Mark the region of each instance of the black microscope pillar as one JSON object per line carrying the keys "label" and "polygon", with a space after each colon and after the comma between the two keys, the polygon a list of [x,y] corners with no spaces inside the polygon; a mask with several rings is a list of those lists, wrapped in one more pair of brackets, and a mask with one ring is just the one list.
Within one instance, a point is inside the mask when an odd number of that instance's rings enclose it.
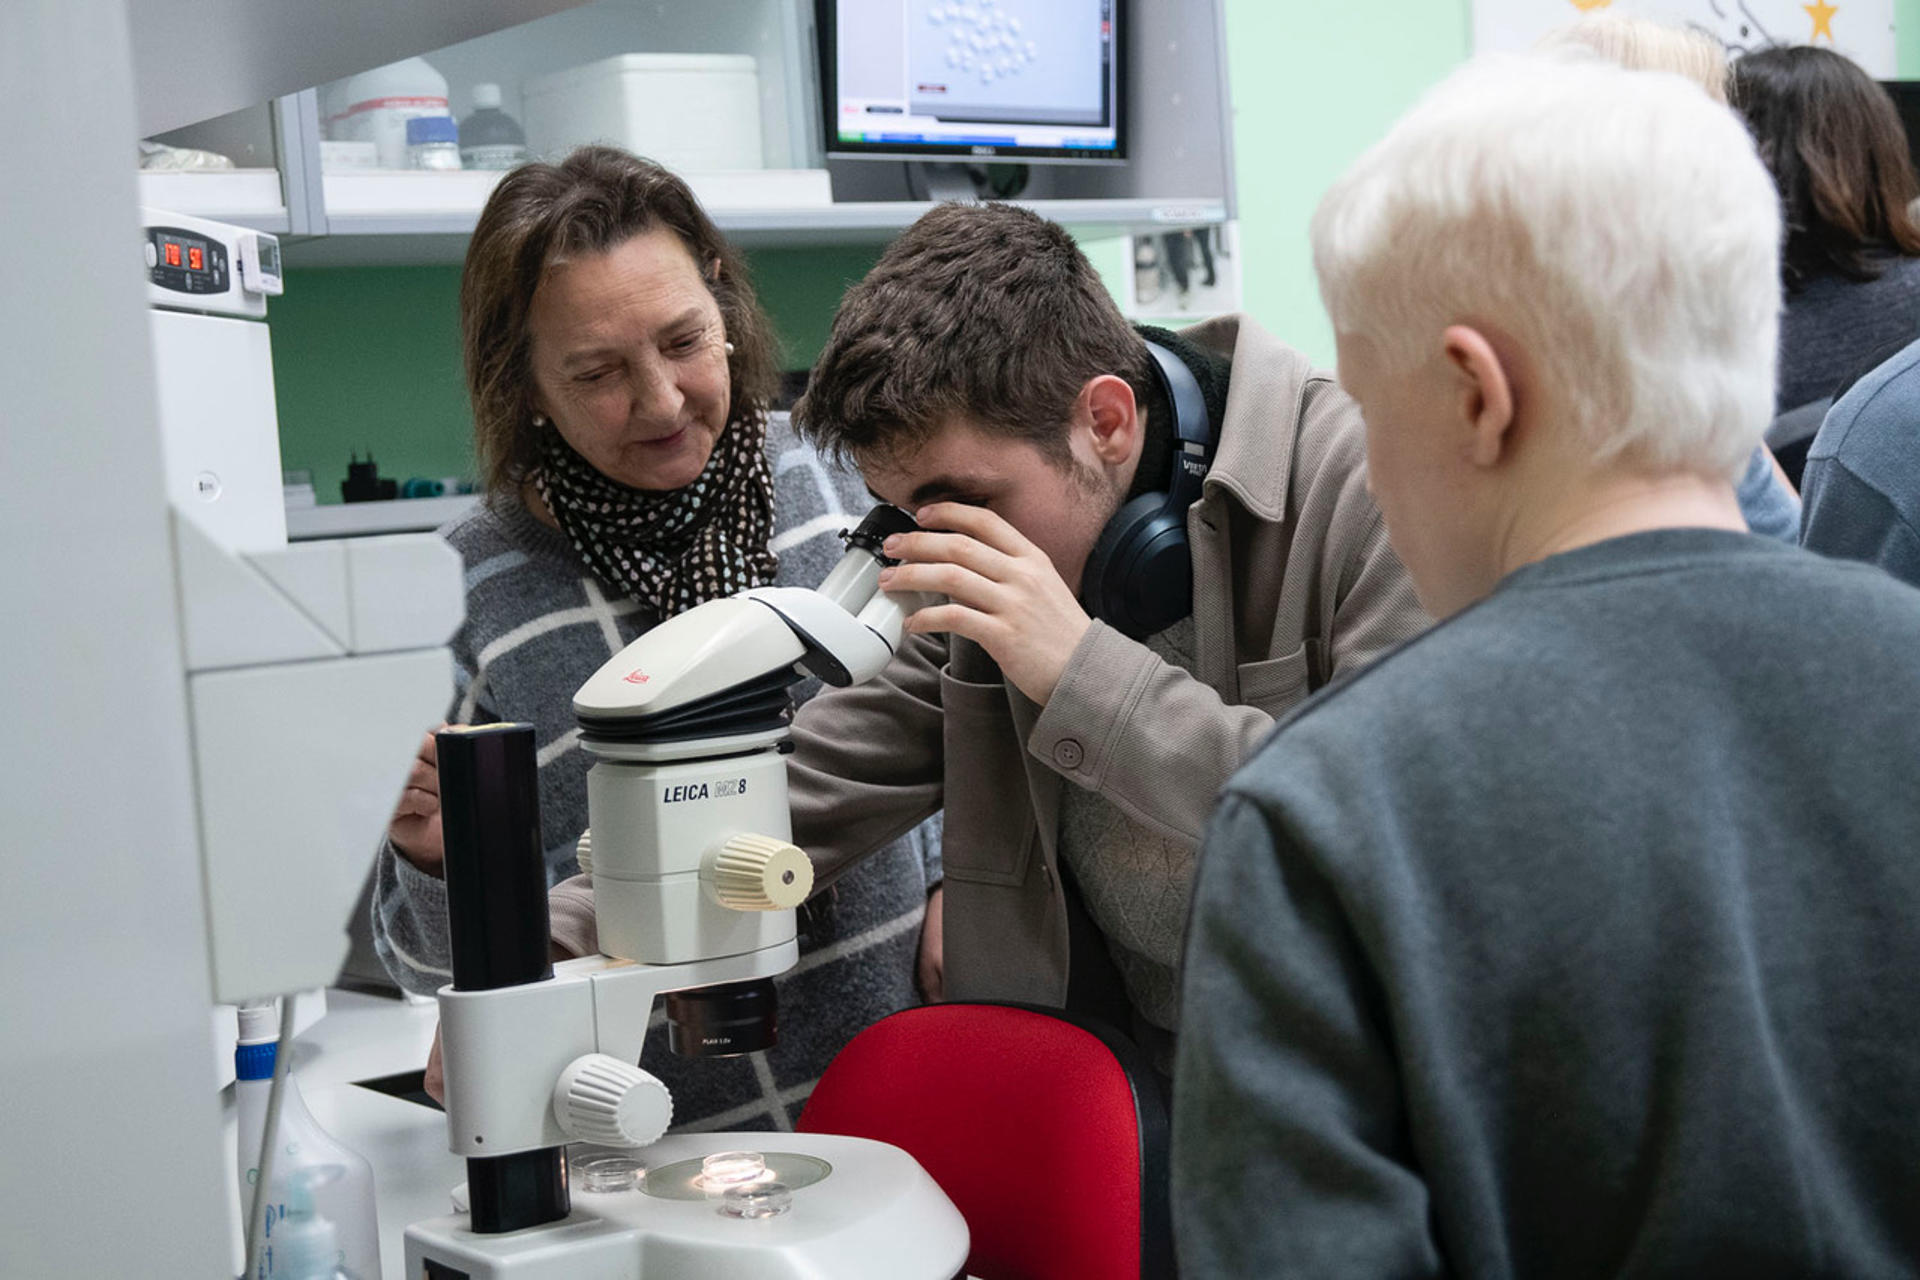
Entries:
{"label": "black microscope pillar", "polygon": [[[534,728],[527,724],[499,724],[475,727],[451,727],[436,734],[454,988],[459,991],[481,991],[541,981],[551,977],[547,888],[539,818]],[[472,1230],[484,1234],[503,1233],[566,1218],[570,1210],[564,1147],[553,1147],[494,1157],[467,1158]]]}

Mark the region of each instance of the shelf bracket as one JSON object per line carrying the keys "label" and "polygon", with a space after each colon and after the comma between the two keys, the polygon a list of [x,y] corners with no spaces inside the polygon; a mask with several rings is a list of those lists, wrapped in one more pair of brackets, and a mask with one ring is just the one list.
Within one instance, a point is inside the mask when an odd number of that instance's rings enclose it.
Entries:
{"label": "shelf bracket", "polygon": [[318,111],[318,90],[310,89],[273,100],[272,110],[290,236],[325,236],[329,229],[325,203],[320,150],[321,129]]}

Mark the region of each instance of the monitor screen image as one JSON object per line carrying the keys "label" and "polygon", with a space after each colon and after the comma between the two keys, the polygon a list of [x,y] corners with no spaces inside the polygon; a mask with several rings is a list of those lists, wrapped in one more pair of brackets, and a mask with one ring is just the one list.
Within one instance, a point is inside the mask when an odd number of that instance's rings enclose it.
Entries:
{"label": "monitor screen image", "polygon": [[1111,161],[1124,159],[1122,126],[1121,0],[817,0],[827,152],[835,156],[1005,157],[1015,159]]}

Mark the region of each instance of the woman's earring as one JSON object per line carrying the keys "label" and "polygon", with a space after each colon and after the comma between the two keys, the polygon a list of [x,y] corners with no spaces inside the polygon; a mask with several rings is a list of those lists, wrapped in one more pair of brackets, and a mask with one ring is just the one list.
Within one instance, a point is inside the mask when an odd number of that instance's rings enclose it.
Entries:
{"label": "woman's earring", "polygon": [[539,413],[532,414],[532,423],[537,427],[544,426],[548,423],[545,416]]}
{"label": "woman's earring", "polygon": [[734,344],[729,341],[723,343],[725,353],[729,355],[733,354],[735,350]]}

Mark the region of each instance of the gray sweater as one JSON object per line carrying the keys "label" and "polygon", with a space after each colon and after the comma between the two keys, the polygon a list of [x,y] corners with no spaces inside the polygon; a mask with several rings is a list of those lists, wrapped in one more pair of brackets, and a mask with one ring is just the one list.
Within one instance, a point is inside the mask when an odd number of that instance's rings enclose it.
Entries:
{"label": "gray sweater", "polygon": [[1910,584],[1920,586],[1920,341],[1915,341],[1856,383],[1829,411],[1809,451],[1803,478],[1806,501],[1801,545],[1826,555],[1875,563]]}
{"label": "gray sweater", "polygon": [[1876,353],[1920,335],[1920,259],[1887,255],[1885,272],[1872,281],[1855,281],[1834,273],[1816,276],[1801,287],[1788,291],[1780,326],[1776,414],[1834,395],[1840,383]]}
{"label": "gray sweater", "polygon": [[[455,639],[456,697],[447,719],[455,723],[522,720],[536,725],[542,831],[550,884],[578,871],[573,846],[588,822],[585,777],[592,762],[578,744],[571,696],[588,675],[658,620],[584,571],[563,535],[538,521],[511,496],[486,503],[441,531],[462,555],[466,570],[467,618]],[[778,980],[780,1042],[772,1051],[737,1058],[687,1061],[666,1049],[663,1011],[656,1005],[641,1064],[665,1081],[674,1097],[676,1129],[790,1128],[820,1072],[852,1035],[888,1013],[916,1004],[914,965],[926,895],[940,877],[937,820],[862,863],[802,912],[801,961]],[[816,586],[842,552],[837,531],[852,526],[872,503],[855,475],[828,466],[776,414],[767,442],[774,473],[779,586]],[[430,993],[450,980],[445,883],[414,868],[386,842],[378,853],[373,918],[375,948],[395,980],[411,991]],[[794,691],[802,701],[819,687],[811,680]]]}
{"label": "gray sweater", "polygon": [[1516,571],[1487,599],[1303,707],[1234,778],[1201,855],[1187,968],[1174,1117],[1175,1209],[1183,1276],[1787,1276],[1914,1276],[1920,1265],[1920,746],[1920,593],[1880,573],[1745,535],[1674,529],[1589,546]]}

